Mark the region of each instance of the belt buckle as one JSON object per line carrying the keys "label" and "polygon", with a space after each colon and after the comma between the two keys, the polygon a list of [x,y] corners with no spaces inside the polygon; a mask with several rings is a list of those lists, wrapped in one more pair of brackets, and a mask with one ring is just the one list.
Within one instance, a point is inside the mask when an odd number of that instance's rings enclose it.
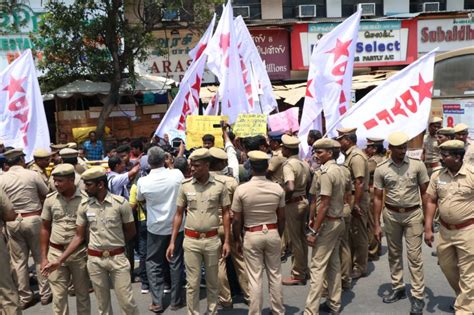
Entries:
{"label": "belt buckle", "polygon": [[106,258],[110,257],[110,251],[108,250],[106,250],[102,252],[102,257],[105,257]]}
{"label": "belt buckle", "polygon": [[200,233],[199,236],[199,238],[206,238],[206,233]]}
{"label": "belt buckle", "polygon": [[404,208],[399,208],[399,212],[402,213],[406,212],[406,209]]}
{"label": "belt buckle", "polygon": [[267,234],[268,232],[268,228],[266,224],[264,224],[262,228],[262,232],[263,234]]}

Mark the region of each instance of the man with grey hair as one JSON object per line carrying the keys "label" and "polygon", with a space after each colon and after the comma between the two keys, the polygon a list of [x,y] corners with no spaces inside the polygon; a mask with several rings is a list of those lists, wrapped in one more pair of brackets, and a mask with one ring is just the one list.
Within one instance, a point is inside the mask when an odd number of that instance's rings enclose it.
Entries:
{"label": "man with grey hair", "polygon": [[[173,220],[177,208],[176,202],[181,183],[185,179],[180,170],[164,168],[165,155],[165,151],[158,147],[153,147],[148,150],[148,160],[151,170],[148,175],[139,179],[137,185],[137,199],[140,201],[146,201],[147,217],[147,231],[148,229],[146,266],[152,299],[152,303],[149,307],[150,311],[157,313],[164,311],[163,306],[164,282],[164,273],[166,269],[166,261],[165,254],[171,239]],[[184,305],[181,288],[184,266],[182,245],[184,224],[182,224],[175,244],[175,251],[173,257],[169,263],[171,279],[171,310],[176,310]]]}

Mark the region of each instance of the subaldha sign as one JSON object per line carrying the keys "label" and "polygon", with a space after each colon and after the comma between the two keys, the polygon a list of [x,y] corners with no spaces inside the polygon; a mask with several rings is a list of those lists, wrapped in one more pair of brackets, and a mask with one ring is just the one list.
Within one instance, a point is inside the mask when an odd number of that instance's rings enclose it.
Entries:
{"label": "subaldha sign", "polygon": [[[398,21],[373,21],[361,22],[356,46],[355,65],[360,67],[373,66],[396,65],[408,64],[416,59],[416,48],[410,43],[415,43],[415,24],[410,21]],[[338,25],[337,23],[317,23],[315,24],[306,24],[294,25],[294,31],[292,34],[292,70],[304,70],[308,68],[311,52],[321,37],[328,33]]]}
{"label": "subaldha sign", "polygon": [[452,19],[444,19],[422,20],[418,20],[418,54],[421,55],[432,50],[433,49],[439,47],[438,53],[454,50],[467,47],[472,47],[474,44],[474,21],[470,19],[450,18]]}
{"label": "subaldha sign", "polygon": [[[30,37],[30,33],[38,33],[38,25],[41,18],[42,12],[35,12],[29,7],[25,5],[19,5],[14,7],[13,11],[11,12],[0,11],[0,69],[3,69],[17,57],[26,49],[33,49],[37,48],[34,44]],[[37,52],[35,57],[39,59],[43,58],[41,52]]]}

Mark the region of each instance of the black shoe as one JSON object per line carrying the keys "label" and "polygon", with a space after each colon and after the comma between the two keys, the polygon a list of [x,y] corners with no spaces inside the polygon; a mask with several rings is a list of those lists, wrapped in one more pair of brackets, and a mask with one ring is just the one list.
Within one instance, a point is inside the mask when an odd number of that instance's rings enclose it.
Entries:
{"label": "black shoe", "polygon": [[339,315],[340,313],[341,312],[332,309],[328,306],[326,302],[321,304],[320,303],[319,311],[325,312],[332,315]]}
{"label": "black shoe", "polygon": [[383,302],[388,304],[396,302],[401,299],[406,299],[407,297],[405,290],[405,288],[401,289],[392,291],[392,292],[390,295],[386,296],[383,297]]}
{"label": "black shoe", "polygon": [[425,303],[423,300],[415,298],[412,298],[411,305],[410,315],[422,315],[425,304]]}

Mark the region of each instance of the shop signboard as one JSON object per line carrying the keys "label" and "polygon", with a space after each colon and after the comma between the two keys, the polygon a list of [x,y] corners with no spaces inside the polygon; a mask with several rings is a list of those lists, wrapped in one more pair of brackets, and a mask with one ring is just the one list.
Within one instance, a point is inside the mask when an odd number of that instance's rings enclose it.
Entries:
{"label": "shop signboard", "polygon": [[448,127],[453,127],[457,124],[464,123],[471,127],[469,127],[469,135],[470,139],[474,139],[474,99],[446,99],[440,100],[442,107],[444,124]]}
{"label": "shop signboard", "polygon": [[420,55],[430,51],[438,47],[439,49],[438,53],[445,52],[467,47],[472,47],[474,44],[474,20],[463,18],[450,18],[446,19],[418,20],[418,52]]}
{"label": "shop signboard", "polygon": [[250,33],[259,52],[262,59],[265,63],[270,80],[286,80],[290,79],[290,57],[289,34],[287,30],[283,29],[249,29]]}
{"label": "shop signboard", "polygon": [[[144,62],[137,65],[137,72],[141,74],[150,74],[170,78],[178,82],[182,80],[187,69],[192,62],[192,58],[188,55],[190,50],[194,48],[201,38],[202,34],[194,30],[184,29],[175,29],[171,30],[162,30],[153,32],[153,35],[156,40],[156,46],[151,49],[150,54]],[[206,69],[203,76],[202,83],[212,83],[216,81],[215,77],[210,71]]]}
{"label": "shop signboard", "polygon": [[[415,36],[416,25],[414,21],[395,21],[373,21],[361,22],[356,46],[355,63],[355,67],[382,66],[402,65],[412,63],[416,58],[416,41]],[[292,70],[307,70],[312,51],[322,37],[336,27],[339,23],[318,23],[314,24],[305,24],[295,25],[292,35]]]}

